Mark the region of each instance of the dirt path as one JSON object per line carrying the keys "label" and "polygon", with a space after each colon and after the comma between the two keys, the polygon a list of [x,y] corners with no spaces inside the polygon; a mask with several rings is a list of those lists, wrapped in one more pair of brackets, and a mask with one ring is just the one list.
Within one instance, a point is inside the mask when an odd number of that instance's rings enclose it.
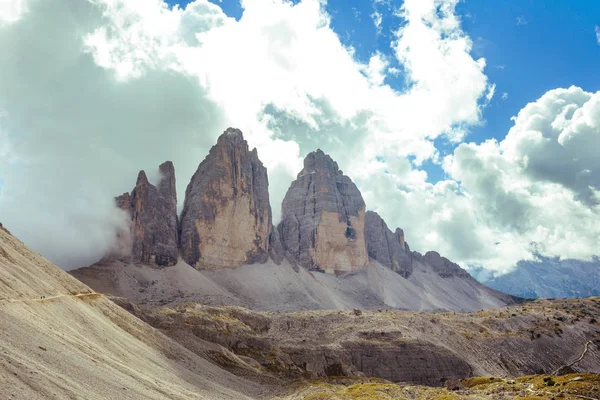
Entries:
{"label": "dirt path", "polygon": [[572,362],[566,365],[562,366],[553,372],[552,375],[557,375],[562,369],[570,367],[579,362],[583,359],[588,351],[589,346],[594,341],[590,340],[585,343],[583,352],[581,354],[579,358]]}
{"label": "dirt path", "polygon": [[77,297],[82,298],[90,296],[97,296],[102,294],[94,292],[90,293],[86,293],[70,294],[69,295],[65,294],[52,296],[48,296],[43,298],[41,298],[17,299],[0,299],[0,303],[8,303],[31,302],[43,302],[49,300],[66,297]]}

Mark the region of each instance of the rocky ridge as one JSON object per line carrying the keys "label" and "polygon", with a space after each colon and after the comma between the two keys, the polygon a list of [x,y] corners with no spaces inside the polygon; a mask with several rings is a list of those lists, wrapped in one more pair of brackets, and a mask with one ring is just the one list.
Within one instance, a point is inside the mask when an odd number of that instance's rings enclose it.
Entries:
{"label": "rocky ridge", "polygon": [[264,262],[269,258],[269,243],[272,227],[271,209],[269,200],[267,171],[259,159],[256,149],[250,150],[240,130],[229,128],[219,137],[216,145],[212,147],[207,157],[202,161],[187,188],[180,226],[180,244],[182,257],[189,264],[195,267],[205,269],[215,269]]}

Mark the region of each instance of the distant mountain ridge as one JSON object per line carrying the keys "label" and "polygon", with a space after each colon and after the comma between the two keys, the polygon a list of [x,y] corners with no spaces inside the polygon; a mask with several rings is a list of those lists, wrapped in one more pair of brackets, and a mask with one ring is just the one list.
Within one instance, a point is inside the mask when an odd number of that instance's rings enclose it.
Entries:
{"label": "distant mountain ridge", "polygon": [[586,261],[545,257],[541,255],[536,255],[536,260],[530,261],[519,261],[515,269],[505,275],[495,276],[487,274],[481,269],[475,269],[470,271],[479,281],[497,290],[516,296],[527,298],[580,298],[600,295],[600,258],[594,257],[592,261]]}

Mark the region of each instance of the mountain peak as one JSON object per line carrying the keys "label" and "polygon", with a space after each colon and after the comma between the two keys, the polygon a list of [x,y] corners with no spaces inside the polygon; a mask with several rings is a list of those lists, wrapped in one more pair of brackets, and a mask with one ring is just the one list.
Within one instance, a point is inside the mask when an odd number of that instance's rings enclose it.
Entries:
{"label": "mountain peak", "polygon": [[360,192],[354,183],[338,169],[338,165],[331,157],[320,150],[308,154],[304,161],[304,167],[288,190],[282,204],[282,221],[278,227],[283,247],[291,254],[294,261],[309,269],[322,269],[329,272],[342,271],[354,271],[364,268],[368,261],[364,235],[365,204]]}
{"label": "mountain peak", "polygon": [[207,157],[202,161],[187,187],[180,227],[182,255],[186,262],[198,268],[219,268],[232,267],[266,261],[268,257],[269,239],[272,228],[272,220],[269,200],[267,170],[260,161],[256,150],[250,151],[240,129],[229,128],[219,137],[216,145],[212,147]]}

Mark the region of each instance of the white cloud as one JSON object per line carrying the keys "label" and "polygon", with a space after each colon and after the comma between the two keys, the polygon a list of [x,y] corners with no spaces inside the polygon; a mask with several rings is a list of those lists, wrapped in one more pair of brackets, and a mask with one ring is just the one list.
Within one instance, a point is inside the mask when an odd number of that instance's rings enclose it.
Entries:
{"label": "white cloud", "polygon": [[[0,108],[4,116],[1,129],[10,141],[10,159],[0,157],[0,179],[4,180],[0,200],[0,220],[11,228],[12,232],[47,257],[67,267],[85,264],[99,258],[112,241],[114,228],[123,222],[113,208],[112,197],[132,188],[138,168],[153,170],[165,159],[176,159],[180,180],[180,197],[184,183],[224,125],[219,110],[206,96],[206,92],[194,78],[174,71],[161,63],[161,48],[152,53],[146,47],[163,44],[163,39],[143,34],[149,23],[140,19],[139,14],[150,15],[151,24],[161,25],[163,12],[167,23],[172,15],[162,6],[145,1],[123,7],[114,4],[103,7],[81,0],[30,1],[28,11],[17,20],[0,28]],[[127,25],[122,21],[129,21],[132,31],[124,35],[125,44],[111,41],[105,66],[115,67],[115,73],[98,66],[84,49],[85,35],[104,30],[112,41],[114,26]],[[121,51],[124,57],[116,57],[109,51]]]}
{"label": "white cloud", "polygon": [[486,104],[489,104],[491,101],[495,93],[496,86],[497,85],[493,84],[488,87],[488,90],[485,96]]}
{"label": "white cloud", "polygon": [[0,25],[17,21],[21,16],[21,15],[27,11],[27,7],[26,0],[0,0]]}
{"label": "white cloud", "polygon": [[377,34],[380,35],[382,32],[382,26],[383,16],[379,11],[375,9],[373,13],[372,12],[371,17],[375,26]]}
{"label": "white cloud", "polygon": [[[301,156],[319,146],[332,153],[341,166],[360,180],[362,168],[378,155],[385,156],[389,175],[415,187],[424,186],[425,173],[413,170],[404,157],[414,155],[416,164],[438,156],[431,140],[443,133],[450,135],[480,121],[479,99],[489,90],[483,61],[470,58],[471,43],[453,13],[455,2],[407,2],[401,11],[407,23],[396,33],[395,54],[403,66],[411,89],[402,94],[383,84],[388,60],[376,53],[366,66],[356,61],[329,26],[329,18],[319,0],[305,0],[297,4],[279,0],[243,0],[244,13],[239,22],[225,16],[218,6],[202,0],[171,10],[159,0],[98,0],[94,2],[71,0],[32,2],[27,13],[0,29],[0,44],[11,51],[0,54],[0,107],[6,111],[7,130],[18,166],[0,162],[0,176],[5,182],[0,201],[1,218],[14,232],[42,253],[66,266],[79,265],[99,256],[110,243],[112,226],[119,223],[110,206],[112,196],[130,189],[139,168],[151,169],[167,158],[176,162],[180,200],[187,180],[220,131],[229,125],[241,127],[269,169],[273,209],[277,220],[281,198],[301,165]],[[44,196],[30,196],[37,191],[44,192]],[[364,180],[365,191],[373,190]]]}
{"label": "white cloud", "polygon": [[383,54],[377,52],[370,58],[369,63],[365,71],[367,77],[370,83],[374,85],[379,86],[383,85],[386,75],[386,71],[388,63]]}
{"label": "white cloud", "polygon": [[[301,157],[319,146],[331,154],[357,182],[370,208],[381,212],[391,226],[402,225],[412,246],[422,251],[436,248],[454,260],[502,269],[531,255],[530,241],[545,243],[548,253],[586,257],[597,234],[597,166],[591,154],[597,133],[597,96],[574,88],[549,94],[522,109],[505,141],[460,145],[454,154],[442,160],[432,142],[441,135],[454,142],[463,140],[470,127],[482,123],[482,109],[496,91],[485,75],[485,60],[471,57],[472,44],[454,13],[457,0],[407,0],[399,11],[404,23],[394,32],[393,55],[373,54],[367,64],[358,62],[331,28],[322,1],[242,0],[244,11],[239,21],[227,17],[217,5],[198,0],[184,8],[169,9],[160,0],[49,0],[32,2],[7,24],[0,25],[0,55],[0,106],[5,116],[0,128],[11,145],[0,150],[12,158],[0,158],[0,179],[5,182],[0,197],[0,220],[30,245],[64,266],[81,265],[98,257],[110,243],[113,228],[121,222],[111,207],[111,197],[132,188],[138,168],[152,169],[167,158],[175,161],[180,201],[187,181],[218,135],[228,125],[240,127],[269,170],[271,200],[276,220],[283,194],[301,167]],[[432,185],[418,165],[427,160],[443,164],[447,179]],[[385,84],[386,73],[404,76],[408,88],[401,93]],[[402,68],[388,67],[394,56]],[[551,158],[565,161],[552,165]]]}
{"label": "white cloud", "polygon": [[597,43],[600,45],[600,26],[595,26],[595,31]]}
{"label": "white cloud", "polygon": [[516,24],[519,25],[527,25],[528,23],[524,16],[517,16],[516,20]]}
{"label": "white cloud", "polygon": [[[445,169],[453,179],[460,181],[462,186],[472,197],[475,211],[481,215],[480,221],[499,235],[506,235],[515,254],[504,254],[504,269],[524,257],[524,253],[536,250],[548,256],[588,259],[597,252],[597,243],[600,236],[600,209],[596,195],[600,185],[600,164],[593,151],[600,143],[600,92],[592,94],[575,87],[551,90],[535,102],[527,105],[514,120],[515,124],[502,142],[490,141],[480,144],[461,144],[445,163]],[[501,263],[491,260],[484,265],[502,267]],[[530,243],[536,243],[535,248]]]}
{"label": "white cloud", "polygon": [[501,96],[502,101],[503,100],[507,100],[509,96],[510,95],[506,92],[503,92]]}

